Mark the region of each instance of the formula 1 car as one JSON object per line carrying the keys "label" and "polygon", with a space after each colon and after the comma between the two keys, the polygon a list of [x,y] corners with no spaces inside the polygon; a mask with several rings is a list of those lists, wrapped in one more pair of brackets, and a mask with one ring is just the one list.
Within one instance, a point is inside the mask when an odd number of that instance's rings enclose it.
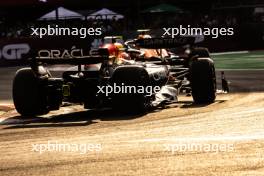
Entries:
{"label": "formula 1 car", "polygon": [[[207,49],[190,47],[191,52],[184,58],[172,55],[166,57],[152,58],[147,62],[146,60],[140,60],[141,56],[131,60],[131,56],[136,56],[143,51],[138,48],[154,49],[163,48],[180,47],[188,44],[192,44],[194,40],[192,37],[180,37],[178,38],[158,38],[138,39],[126,44],[134,47],[128,47],[123,51],[125,56],[129,56],[130,60],[129,59],[119,58],[111,53],[114,45],[109,45],[100,49],[92,55],[86,56],[77,56],[73,55],[65,57],[53,57],[40,55],[31,59],[29,68],[24,68],[17,71],[13,83],[13,99],[16,110],[23,116],[32,116],[43,115],[53,110],[58,110],[63,102],[82,103],[86,109],[93,109],[105,107],[110,107],[120,111],[131,112],[140,112],[144,111],[156,101],[158,94],[167,93],[177,95],[171,88],[174,87],[177,91],[184,87],[190,86],[193,98],[196,103],[210,103],[215,100],[216,92],[216,84],[214,64],[210,57]],[[53,78],[48,69],[43,66],[46,64],[64,64],[77,65],[79,70],[73,71],[67,71],[63,72],[62,77]],[[89,69],[90,66],[99,65],[98,69]],[[114,92],[113,87],[119,86],[119,91]],[[158,87],[160,91],[146,91],[153,90]],[[129,88],[130,91],[123,91],[123,88]],[[81,69],[84,64],[86,69]],[[164,92],[164,88],[170,85]],[[130,90],[132,86],[134,91]]]}
{"label": "formula 1 car", "polygon": [[[126,42],[127,47],[127,51],[131,56],[133,60],[142,61],[146,63],[154,63],[157,65],[166,65],[169,70],[169,79],[166,85],[172,85],[178,88],[179,92],[183,90],[187,92],[191,92],[195,103],[210,103],[214,101],[216,97],[216,77],[214,63],[210,56],[209,52],[207,48],[199,47],[194,47],[195,37],[162,38],[151,38],[148,34],[146,39],[145,37]],[[168,50],[171,48],[177,48],[177,54]]]}

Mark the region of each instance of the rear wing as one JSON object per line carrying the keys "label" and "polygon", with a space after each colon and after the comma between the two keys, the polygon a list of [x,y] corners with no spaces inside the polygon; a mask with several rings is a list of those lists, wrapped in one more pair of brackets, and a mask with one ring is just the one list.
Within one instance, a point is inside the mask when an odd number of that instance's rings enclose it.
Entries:
{"label": "rear wing", "polygon": [[61,64],[76,65],[87,65],[92,64],[103,63],[109,57],[103,56],[84,56],[86,57],[70,58],[64,58],[60,59],[56,58],[44,58],[38,57],[34,59],[31,59],[31,62],[33,62],[41,64],[46,64],[57,65]]}
{"label": "rear wing", "polygon": [[193,45],[195,42],[195,37],[189,36],[184,36],[186,37],[168,38],[152,38],[136,39],[134,42],[134,43],[137,47],[149,49],[154,49],[167,48],[171,48],[180,47],[186,45]]}
{"label": "rear wing", "polygon": [[101,48],[92,54],[94,55],[75,57],[68,57],[64,58],[52,57],[45,57],[33,56],[30,60],[30,64],[35,65],[47,64],[56,65],[62,64],[75,65],[85,65],[102,63],[108,60],[109,56],[108,50],[104,48]]}

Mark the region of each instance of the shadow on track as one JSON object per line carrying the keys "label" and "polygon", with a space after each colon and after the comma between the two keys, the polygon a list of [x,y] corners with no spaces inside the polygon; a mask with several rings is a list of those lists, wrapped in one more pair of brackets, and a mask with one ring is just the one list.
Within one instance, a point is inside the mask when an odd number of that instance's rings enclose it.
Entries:
{"label": "shadow on track", "polygon": [[213,103],[199,104],[197,104],[192,101],[180,101],[178,102],[183,104],[183,105],[179,107],[182,108],[199,108],[208,106],[213,104],[217,104],[226,102],[226,100],[215,100],[215,102]]}
{"label": "shadow on track", "polygon": [[55,115],[51,115],[47,117],[29,117],[15,116],[4,120],[4,121],[0,122],[0,125],[7,125],[4,129],[23,128],[35,128],[56,127],[65,127],[84,126],[89,125],[93,123],[98,123],[93,120],[109,121],[122,120],[126,120],[138,118],[144,115],[145,115],[145,113],[141,114],[133,114],[135,113],[129,114],[119,113],[114,111],[110,109],[104,109],[102,110],[86,110],[78,112],[73,112],[65,114]]}
{"label": "shadow on track", "polygon": [[[96,120],[104,121],[108,121],[129,120],[139,118],[143,116],[148,113],[155,113],[167,108],[198,108],[205,107],[212,104],[196,104],[191,100],[189,101],[180,101],[166,104],[162,107],[151,109],[145,113],[138,114],[134,113],[123,113],[115,111],[111,109],[90,110],[86,110],[75,112],[70,112],[66,114],[49,114],[44,117],[23,117],[18,115],[13,117],[8,118],[0,122],[0,125],[5,125],[4,129],[23,128],[37,128],[60,127],[67,127],[82,126],[86,126],[95,123],[97,123]],[[223,103],[227,100],[216,100],[213,104]]]}

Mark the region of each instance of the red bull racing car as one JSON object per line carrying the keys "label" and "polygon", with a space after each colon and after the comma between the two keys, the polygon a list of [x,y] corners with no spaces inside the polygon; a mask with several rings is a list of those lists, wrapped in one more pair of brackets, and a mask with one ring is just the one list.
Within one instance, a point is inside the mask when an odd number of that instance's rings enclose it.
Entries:
{"label": "red bull racing car", "polygon": [[[177,100],[178,91],[185,90],[191,92],[195,103],[210,103],[214,101],[216,97],[216,80],[214,64],[206,48],[198,48],[194,46],[194,37],[162,38],[157,38],[144,37],[128,41],[123,44],[115,42],[104,45],[91,55],[87,56],[79,56],[71,55],[64,58],[60,58],[45,56],[39,54],[30,60],[30,67],[18,70],[13,81],[13,99],[16,110],[23,116],[34,116],[46,114],[53,110],[58,110],[64,102],[79,103],[84,105],[84,108],[91,109],[106,107],[114,108],[120,111],[131,112],[140,112],[144,111],[150,107],[157,106],[165,101]],[[53,77],[45,65],[63,64],[76,65],[78,70],[64,71],[61,77]],[[178,55],[170,51],[169,48],[180,48],[184,54]]]}

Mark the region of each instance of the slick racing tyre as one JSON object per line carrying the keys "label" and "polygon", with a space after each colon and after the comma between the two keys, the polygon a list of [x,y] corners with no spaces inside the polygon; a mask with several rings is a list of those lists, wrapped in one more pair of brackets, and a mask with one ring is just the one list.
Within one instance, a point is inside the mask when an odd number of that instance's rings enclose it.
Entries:
{"label": "slick racing tyre", "polygon": [[[120,112],[137,113],[141,113],[145,111],[150,104],[150,97],[148,97],[143,93],[135,93],[123,92],[116,94],[112,94],[112,105],[114,109]],[[112,84],[128,86],[136,86],[134,87],[141,86],[145,86],[149,85],[149,76],[147,72],[144,67],[138,66],[122,66],[117,68],[114,72],[112,76],[111,81]]]}
{"label": "slick racing tyre", "polygon": [[190,67],[190,77],[192,93],[193,99],[195,103],[213,103],[216,97],[216,80],[215,69],[213,61],[209,58],[198,58],[194,60],[193,60]]}
{"label": "slick racing tyre", "polygon": [[47,102],[47,97],[45,89],[45,83],[38,78],[36,76],[32,70],[31,68],[25,68],[18,70],[13,81],[13,99],[15,107],[18,113],[22,115],[23,116],[30,116],[43,115],[48,113],[49,112]]}

